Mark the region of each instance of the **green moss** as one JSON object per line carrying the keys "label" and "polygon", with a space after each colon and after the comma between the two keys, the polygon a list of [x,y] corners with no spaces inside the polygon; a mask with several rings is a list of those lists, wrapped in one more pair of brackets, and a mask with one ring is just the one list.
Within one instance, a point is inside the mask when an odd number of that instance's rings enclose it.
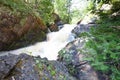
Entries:
{"label": "green moss", "polygon": [[55,76],[56,72],[54,66],[49,64],[47,67],[48,70],[52,76]]}

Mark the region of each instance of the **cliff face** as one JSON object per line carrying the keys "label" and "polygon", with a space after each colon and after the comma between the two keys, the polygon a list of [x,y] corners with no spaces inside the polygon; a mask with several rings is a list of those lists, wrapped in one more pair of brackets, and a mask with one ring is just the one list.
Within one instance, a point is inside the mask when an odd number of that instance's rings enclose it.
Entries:
{"label": "cliff face", "polygon": [[[15,13],[13,13],[13,11],[11,9],[5,6],[0,6],[0,50],[6,50],[13,49],[25,46],[26,45],[34,44],[35,42],[44,40],[45,38],[45,32],[47,31],[47,27],[44,24],[40,18],[30,15],[28,15],[22,16],[24,15],[19,12]],[[21,43],[22,41],[22,45]],[[12,45],[13,44],[15,45]]]}

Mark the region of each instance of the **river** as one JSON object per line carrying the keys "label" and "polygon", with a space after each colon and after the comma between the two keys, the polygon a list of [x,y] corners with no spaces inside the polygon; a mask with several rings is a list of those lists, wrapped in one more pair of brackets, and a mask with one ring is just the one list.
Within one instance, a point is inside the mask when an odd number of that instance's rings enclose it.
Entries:
{"label": "river", "polygon": [[51,32],[47,34],[47,40],[42,42],[38,42],[34,45],[33,45],[26,47],[14,50],[8,51],[0,52],[0,56],[5,55],[7,55],[9,53],[13,54],[18,55],[22,53],[24,53],[34,56],[40,56],[42,58],[46,57],[48,60],[56,60],[58,55],[58,52],[68,44],[66,43],[68,43],[74,40],[75,39],[73,34],[71,32],[74,27],[76,27],[76,25],[74,24],[65,24],[63,28],[60,30],[56,32]]}

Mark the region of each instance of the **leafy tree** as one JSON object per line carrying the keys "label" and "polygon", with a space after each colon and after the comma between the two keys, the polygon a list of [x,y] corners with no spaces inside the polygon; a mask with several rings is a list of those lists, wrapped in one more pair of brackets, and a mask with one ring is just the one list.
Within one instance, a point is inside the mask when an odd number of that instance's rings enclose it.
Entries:
{"label": "leafy tree", "polygon": [[38,13],[39,11],[40,16],[42,17],[45,22],[51,22],[52,21],[52,17],[51,16],[54,10],[54,6],[53,5],[52,0],[36,0],[37,9],[36,9]]}
{"label": "leafy tree", "polygon": [[120,0],[112,0],[111,3],[113,4],[112,11],[115,12],[120,11],[120,5],[119,7],[120,3]]}
{"label": "leafy tree", "polygon": [[6,5],[10,7],[13,11],[14,12],[19,12],[24,15],[26,15],[30,14],[37,17],[41,17],[44,22],[48,22],[51,21],[51,15],[54,9],[54,7],[52,3],[52,0],[0,0],[0,4]]}
{"label": "leafy tree", "polygon": [[71,19],[69,18],[71,17],[70,12],[71,0],[54,0],[54,2],[55,12],[59,14],[63,22],[68,23],[69,23]]}

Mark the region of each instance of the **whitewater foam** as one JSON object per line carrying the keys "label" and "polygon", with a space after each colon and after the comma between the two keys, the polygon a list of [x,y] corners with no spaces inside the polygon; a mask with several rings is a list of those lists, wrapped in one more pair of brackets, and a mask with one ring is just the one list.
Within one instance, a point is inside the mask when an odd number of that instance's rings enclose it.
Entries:
{"label": "whitewater foam", "polygon": [[49,60],[56,60],[58,55],[58,53],[61,49],[65,47],[66,44],[74,40],[74,37],[71,32],[74,27],[76,26],[75,24],[71,25],[69,24],[65,24],[63,28],[57,32],[52,32],[47,35],[47,41],[41,42],[39,42],[34,45],[33,45],[26,47],[14,50],[4,52],[0,52],[1,55],[4,55],[9,53],[13,54],[18,55],[22,53],[26,53],[33,56],[41,56],[43,58],[45,57]]}

